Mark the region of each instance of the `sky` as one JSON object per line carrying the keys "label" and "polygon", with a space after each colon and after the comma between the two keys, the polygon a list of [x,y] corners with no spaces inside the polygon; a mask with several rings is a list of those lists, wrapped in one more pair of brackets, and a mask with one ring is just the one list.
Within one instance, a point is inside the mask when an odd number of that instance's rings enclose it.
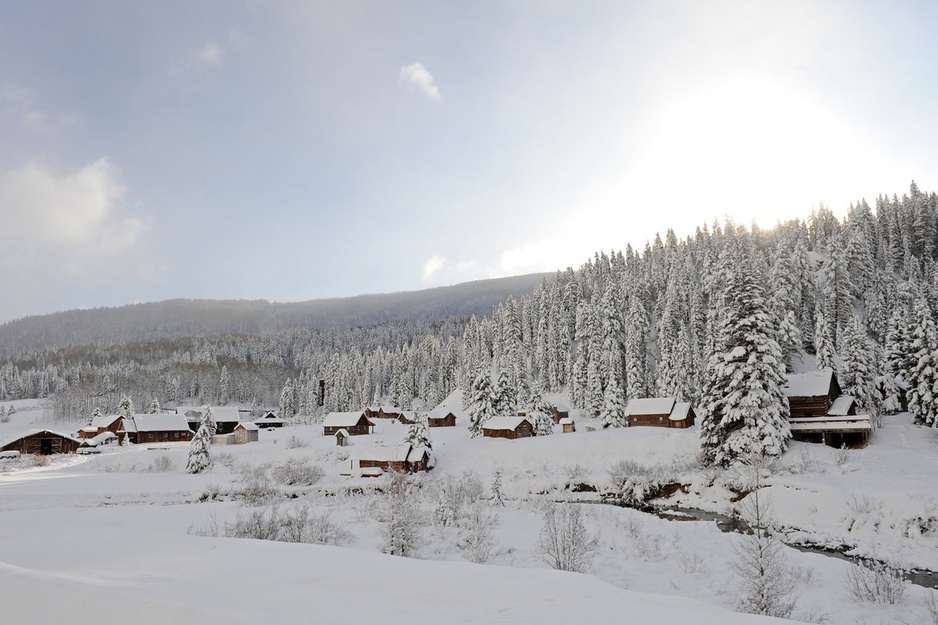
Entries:
{"label": "sky", "polygon": [[806,217],[821,203],[843,217],[851,202],[907,192],[913,179],[923,191],[938,191],[938,6],[935,2],[739,1],[505,1],[501,2],[169,0],[153,3],[5,0],[0,12],[0,321],[63,310],[178,298],[303,300],[421,289],[479,279],[577,267],[596,252],[638,247],[671,227],[680,238],[715,220],[770,227],[780,220]]}

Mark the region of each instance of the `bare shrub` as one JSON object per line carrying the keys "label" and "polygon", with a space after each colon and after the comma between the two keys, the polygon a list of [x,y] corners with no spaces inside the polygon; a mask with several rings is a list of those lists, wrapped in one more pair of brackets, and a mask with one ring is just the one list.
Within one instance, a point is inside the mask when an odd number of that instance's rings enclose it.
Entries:
{"label": "bare shrub", "polygon": [[155,459],[151,464],[152,471],[157,472],[167,472],[171,470],[173,465],[172,459],[167,455],[161,455]]}
{"label": "bare shrub", "polygon": [[264,540],[277,540],[282,525],[278,508],[275,506],[267,509],[261,508],[254,509],[244,514],[239,513],[233,522],[225,525],[225,536],[236,538],[246,538]]}
{"label": "bare shrub", "polygon": [[311,486],[320,480],[324,474],[323,469],[317,465],[308,464],[308,462],[292,458],[286,461],[282,464],[273,466],[270,471],[272,478],[277,482],[284,485]]}
{"label": "bare shrub", "polygon": [[906,583],[900,571],[884,563],[859,560],[856,565],[849,568],[845,578],[845,585],[848,592],[857,600],[875,604],[892,605],[898,604],[904,597]]}
{"label": "bare shrub", "polygon": [[255,506],[264,504],[281,497],[282,493],[265,478],[256,478],[250,480],[239,490],[234,493],[235,498],[242,500],[247,505]]}
{"label": "bare shrub", "polygon": [[471,562],[480,563],[488,562],[491,557],[495,545],[492,535],[492,531],[499,521],[499,517],[497,513],[481,502],[475,502],[470,507],[465,526],[465,537],[459,546],[466,558]]}
{"label": "bare shrub", "polygon": [[538,553],[545,563],[555,569],[576,572],[586,572],[590,567],[599,538],[590,535],[583,521],[581,507],[574,504],[564,504],[557,506],[549,506],[545,508],[537,548]]}
{"label": "bare shrub", "polygon": [[21,457],[21,463],[27,467],[42,467],[50,465],[52,461],[50,457],[46,455],[36,454],[26,454]]}
{"label": "bare shrub", "polygon": [[280,517],[281,526],[276,540],[287,542],[321,544],[338,545],[349,541],[351,537],[350,533],[334,521],[328,511],[311,513],[308,506],[304,505],[292,513],[286,513]]}
{"label": "bare shrub", "polygon": [[216,515],[212,514],[209,521],[204,525],[198,527],[194,526],[190,526],[188,530],[189,535],[204,537],[216,537],[220,536],[219,524]]}
{"label": "bare shrub", "polygon": [[414,557],[420,546],[420,531],[423,525],[423,518],[420,512],[416,490],[410,477],[399,473],[395,473],[391,475],[386,494],[386,502],[382,517],[385,525],[382,551],[387,554],[405,557]]}
{"label": "bare shrub", "polygon": [[485,498],[485,488],[481,480],[474,473],[468,472],[459,477],[447,476],[438,483],[437,494],[437,502],[434,514],[435,523],[442,526],[453,525],[464,516],[466,507]]}
{"label": "bare shrub", "polygon": [[308,446],[308,442],[300,438],[295,435],[291,435],[287,440],[285,445],[287,449],[295,449],[304,448]]}

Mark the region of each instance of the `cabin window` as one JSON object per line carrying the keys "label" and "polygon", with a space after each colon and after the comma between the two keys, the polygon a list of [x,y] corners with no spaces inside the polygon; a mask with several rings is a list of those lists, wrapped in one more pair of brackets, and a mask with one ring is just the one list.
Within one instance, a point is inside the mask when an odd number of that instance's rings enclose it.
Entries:
{"label": "cabin window", "polygon": [[663,417],[661,416],[658,417],[659,422],[662,422],[663,421]]}

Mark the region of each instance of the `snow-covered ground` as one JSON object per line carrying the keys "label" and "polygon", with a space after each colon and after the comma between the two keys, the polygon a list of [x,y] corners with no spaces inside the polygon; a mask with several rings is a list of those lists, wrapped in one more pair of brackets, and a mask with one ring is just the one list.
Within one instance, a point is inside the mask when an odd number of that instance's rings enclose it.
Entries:
{"label": "snow-covered ground", "polygon": [[[109,446],[96,456],[55,456],[47,467],[0,460],[0,622],[177,623],[361,622],[403,623],[422,618],[491,623],[557,623],[572,620],[720,624],[771,622],[757,617],[731,613],[738,595],[733,565],[739,535],[721,533],[713,523],[669,521],[617,506],[582,504],[587,527],[599,540],[588,575],[552,571],[536,549],[544,508],[556,501],[597,499],[595,492],[571,493],[567,484],[609,485],[611,465],[625,458],[653,468],[690,487],[667,503],[729,513],[732,476],[696,466],[696,431],[647,428],[586,432],[587,420],[577,419],[578,432],[523,440],[470,439],[464,427],[432,429],[437,468],[416,478],[413,505],[419,524],[416,559],[382,555],[386,478],[347,477],[352,450],[377,442],[398,443],[407,428],[395,422],[378,421],[375,434],[354,438],[354,447],[341,448],[316,425],[261,432],[257,444],[212,447],[217,463],[207,474],[184,474],[187,444]],[[790,539],[841,545],[899,566],[938,569],[938,506],[933,481],[938,472],[938,432],[913,426],[907,414],[887,418],[867,449],[844,451],[795,442],[763,490],[773,500],[775,517]],[[843,583],[852,563],[787,548],[784,554],[795,571],[793,619],[827,623],[933,623],[924,603],[930,591],[910,584],[900,604],[887,606],[856,601]],[[223,537],[228,527],[253,515],[294,514],[304,507],[339,530],[338,546],[284,543]],[[48,423],[41,405],[19,404],[10,422],[0,424],[0,441],[32,428],[74,429]],[[439,501],[459,487],[481,489],[486,499],[445,524],[438,520]],[[283,486],[271,477],[291,457],[301,464],[321,466],[324,475],[312,486]],[[490,520],[488,564],[471,564],[468,544],[473,515]],[[496,472],[500,475],[506,505],[497,507],[489,498]]]}

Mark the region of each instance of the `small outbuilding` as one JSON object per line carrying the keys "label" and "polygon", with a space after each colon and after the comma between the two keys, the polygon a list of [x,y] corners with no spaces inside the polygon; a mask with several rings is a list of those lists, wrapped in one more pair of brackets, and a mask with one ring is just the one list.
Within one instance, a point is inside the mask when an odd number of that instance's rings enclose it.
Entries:
{"label": "small outbuilding", "polygon": [[428,427],[454,427],[456,424],[456,415],[451,411],[444,409],[436,408],[428,414]]}
{"label": "small outbuilding", "polygon": [[47,455],[65,453],[75,453],[84,441],[62,433],[43,429],[29,432],[0,446],[0,451],[17,451],[23,454],[34,454]]}
{"label": "small outbuilding", "polygon": [[496,416],[488,419],[483,425],[483,437],[515,439],[534,436],[534,430],[533,425],[525,416]]}
{"label": "small outbuilding", "polygon": [[569,417],[565,417],[558,422],[562,427],[562,431],[565,433],[570,433],[575,432],[575,423],[573,419]]}
{"label": "small outbuilding", "polygon": [[245,444],[251,442],[257,442],[259,439],[259,430],[258,426],[251,422],[243,422],[236,425],[232,434],[234,435],[235,444]]}
{"label": "small outbuilding", "polygon": [[343,428],[336,431],[335,435],[336,439],[336,446],[347,446],[349,443],[349,432]]}
{"label": "small outbuilding", "polygon": [[335,435],[341,429],[345,429],[350,436],[371,434],[375,425],[363,412],[334,412],[328,414],[323,421],[324,435]]}
{"label": "small outbuilding", "polygon": [[832,416],[790,419],[790,429],[794,440],[823,444],[837,448],[846,447],[856,448],[867,446],[872,429],[872,424],[869,415],[849,415],[847,416]]}
{"label": "small outbuilding", "polygon": [[429,463],[429,451],[423,447],[414,447],[409,444],[393,445],[394,446],[375,445],[369,446],[355,451],[352,458],[352,467],[366,470],[378,468],[384,471],[411,472],[426,471]]}

